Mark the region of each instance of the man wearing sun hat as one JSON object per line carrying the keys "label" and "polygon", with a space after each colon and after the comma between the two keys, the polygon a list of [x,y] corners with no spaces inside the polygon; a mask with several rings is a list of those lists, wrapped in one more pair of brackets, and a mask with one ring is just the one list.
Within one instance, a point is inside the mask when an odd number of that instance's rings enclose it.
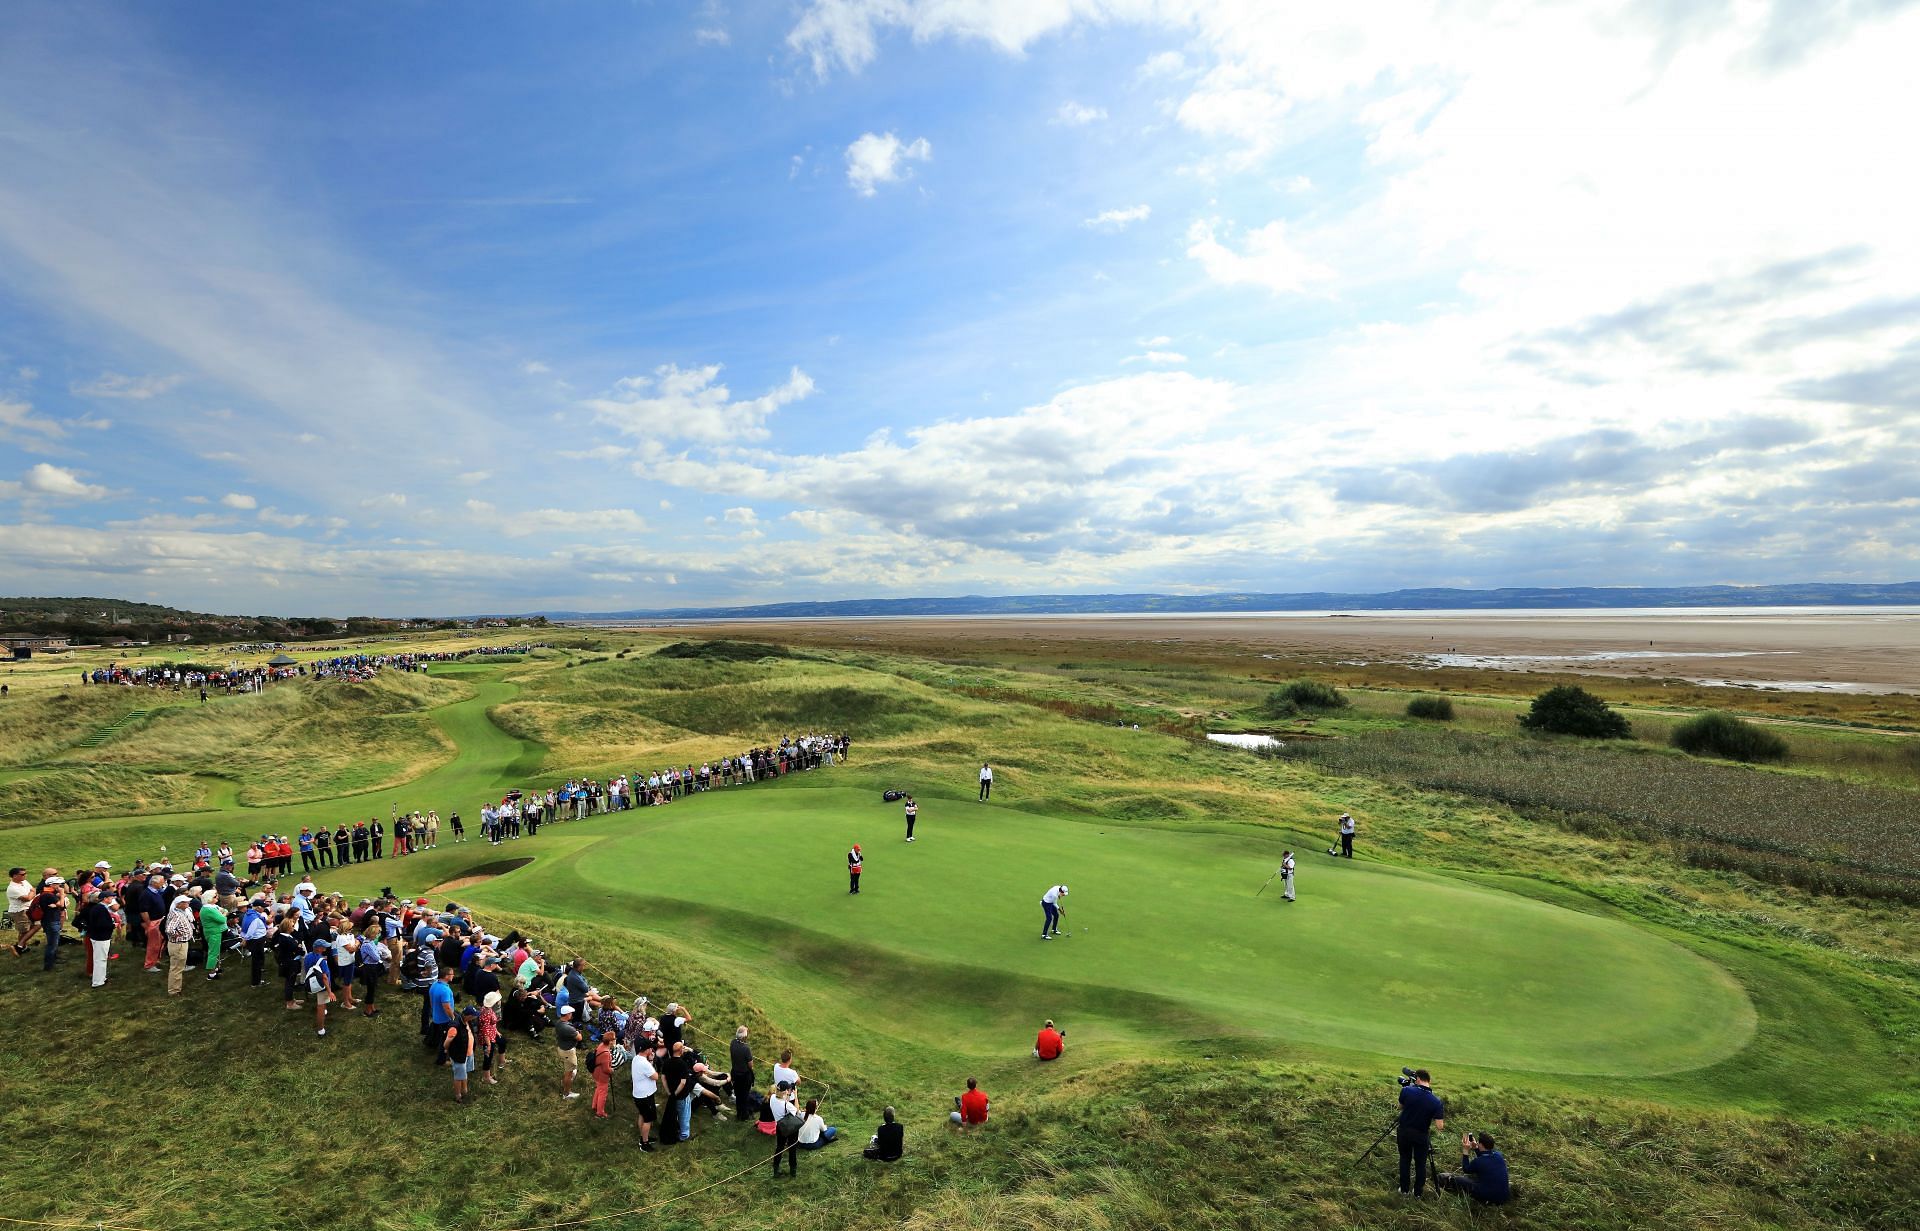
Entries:
{"label": "man wearing sun hat", "polygon": [[68,898],[65,879],[54,870],[44,878],[33,904],[39,911],[39,921],[46,937],[42,971],[51,971],[57,960],[63,925],[68,907]]}
{"label": "man wearing sun hat", "polygon": [[559,1020],[555,1035],[561,1063],[562,1081],[562,1098],[567,1099],[579,1098],[579,1093],[571,1089],[578,1071],[578,1055],[581,1033],[575,1022],[575,1011],[573,1005],[564,1005],[558,1010]]}

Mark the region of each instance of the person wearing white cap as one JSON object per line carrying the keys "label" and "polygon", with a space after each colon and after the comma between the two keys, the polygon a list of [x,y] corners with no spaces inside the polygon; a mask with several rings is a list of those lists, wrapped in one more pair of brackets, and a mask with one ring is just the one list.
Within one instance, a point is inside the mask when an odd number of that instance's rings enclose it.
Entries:
{"label": "person wearing white cap", "polygon": [[559,1023],[554,1032],[561,1062],[562,1080],[562,1098],[567,1099],[579,1098],[579,1093],[571,1089],[578,1071],[578,1055],[581,1033],[574,1021],[575,1014],[573,1005],[564,1005],[559,1010]]}
{"label": "person wearing white cap", "polygon": [[1349,859],[1353,858],[1353,843],[1356,827],[1352,814],[1344,813],[1339,817],[1339,831],[1340,851],[1342,856]]}
{"label": "person wearing white cap", "polygon": [[[183,977],[188,963],[188,952],[195,926],[194,898],[182,891],[173,900],[167,914],[164,926],[169,962],[167,977],[167,989],[170,997],[181,994]],[[184,888],[184,878],[176,877],[179,887]]]}
{"label": "person wearing white cap", "polygon": [[1070,892],[1064,883],[1050,887],[1041,900],[1044,914],[1041,939],[1046,940],[1058,935],[1061,910],[1058,902]]}
{"label": "person wearing white cap", "polygon": [[44,930],[46,938],[43,960],[43,971],[51,971],[57,961],[64,921],[69,902],[65,880],[55,869],[49,869],[34,900],[34,905],[39,908],[41,926]]}

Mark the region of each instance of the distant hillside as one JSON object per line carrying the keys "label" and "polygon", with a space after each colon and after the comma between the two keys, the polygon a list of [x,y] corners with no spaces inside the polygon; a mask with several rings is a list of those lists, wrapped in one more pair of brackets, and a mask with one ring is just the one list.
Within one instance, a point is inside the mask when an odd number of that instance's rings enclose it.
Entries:
{"label": "distant hillside", "polygon": [[553,611],[540,613],[551,619],[768,619],[822,617],[1245,612],[1278,611],[1403,611],[1499,609],[1586,609],[1806,606],[1920,606],[1920,582],[1898,583],[1809,583],[1757,586],[1513,588],[1483,590],[1426,588],[1367,594],[1320,592],[1294,593],[1130,594],[971,596],[777,603],[752,606],[683,608],[594,613]]}
{"label": "distant hillside", "polygon": [[[451,628],[471,625],[471,620],[353,617],[236,616],[188,611],[155,604],[91,597],[0,597],[0,633],[27,633],[65,635],[78,645],[112,640],[159,641],[170,635],[185,635],[196,643],[241,641],[282,642],[305,639],[382,634],[421,628]],[[540,617],[523,617],[520,622],[545,623]]]}

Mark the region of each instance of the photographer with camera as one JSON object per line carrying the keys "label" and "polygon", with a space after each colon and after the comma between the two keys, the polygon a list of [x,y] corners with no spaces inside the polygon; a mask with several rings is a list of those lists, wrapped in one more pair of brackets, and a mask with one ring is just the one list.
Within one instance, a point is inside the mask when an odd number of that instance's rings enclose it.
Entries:
{"label": "photographer with camera", "polygon": [[1436,1187],[1443,1191],[1461,1193],[1486,1204],[1505,1204],[1511,1194],[1506,1160],[1496,1147],[1492,1134],[1484,1132],[1463,1134],[1461,1139],[1462,1157],[1460,1172],[1440,1172],[1435,1178]]}
{"label": "photographer with camera", "polygon": [[1403,1195],[1423,1196],[1426,1177],[1432,1150],[1430,1134],[1433,1127],[1445,1128],[1445,1103],[1432,1091],[1430,1073],[1422,1067],[1405,1075],[1399,1094],[1400,1109],[1396,1127],[1396,1140],[1399,1152],[1399,1192]]}

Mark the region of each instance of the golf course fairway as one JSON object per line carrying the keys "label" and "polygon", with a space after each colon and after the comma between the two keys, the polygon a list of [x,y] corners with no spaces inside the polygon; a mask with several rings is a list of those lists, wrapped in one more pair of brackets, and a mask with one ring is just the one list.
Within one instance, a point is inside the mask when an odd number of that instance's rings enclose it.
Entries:
{"label": "golf course fairway", "polygon": [[[1274,860],[1234,839],[1052,820],[1003,807],[948,800],[923,809],[918,841],[905,843],[896,811],[864,792],[791,785],[711,794],[671,808],[635,811],[559,830],[571,847],[460,895],[475,906],[542,910],[680,934],[693,925],[704,949],[798,927],[841,943],[815,947],[811,972],[831,987],[836,952],[850,987],[867,952],[929,965],[923,995],[940,998],[940,970],[953,965],[1041,980],[1054,990],[1024,1016],[1070,1016],[1078,988],[1132,990],[1185,1011],[1190,1036],[1251,1033],[1304,1043],[1566,1074],[1647,1075],[1704,1066],[1737,1051],[1752,1035],[1755,1014],[1737,983],[1709,961],[1634,926],[1435,876],[1324,856],[1303,865],[1297,903],[1256,891]],[[1070,886],[1061,942],[1040,942],[1039,894],[1056,881]],[[858,840],[867,861],[861,894],[847,894],[843,854]],[[533,856],[543,844],[519,841],[500,851]],[[746,884],[711,869],[753,868]],[[582,844],[588,827],[606,837]]]}

